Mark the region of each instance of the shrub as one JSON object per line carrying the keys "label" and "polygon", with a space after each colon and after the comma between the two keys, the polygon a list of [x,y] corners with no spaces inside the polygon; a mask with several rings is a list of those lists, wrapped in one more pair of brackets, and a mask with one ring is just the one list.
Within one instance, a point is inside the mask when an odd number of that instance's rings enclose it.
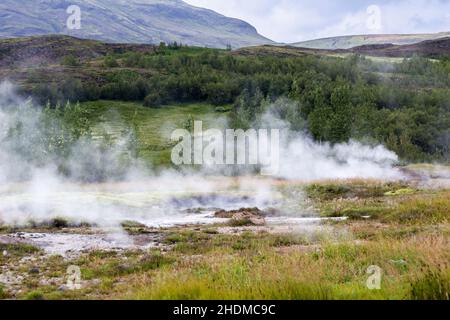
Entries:
{"label": "shrub", "polygon": [[157,108],[164,104],[165,102],[165,100],[157,91],[146,96],[144,100],[144,106],[152,108]]}
{"label": "shrub", "polygon": [[117,60],[112,56],[109,55],[105,57],[104,62],[104,66],[108,68],[114,68],[119,67],[119,62],[118,64]]}
{"label": "shrub", "polygon": [[76,67],[80,65],[80,62],[72,55],[66,55],[68,56],[64,56],[62,60],[62,65],[63,65],[71,67]]}
{"label": "shrub", "polygon": [[44,300],[44,294],[40,291],[31,291],[33,292],[29,292],[25,297],[26,300]]}

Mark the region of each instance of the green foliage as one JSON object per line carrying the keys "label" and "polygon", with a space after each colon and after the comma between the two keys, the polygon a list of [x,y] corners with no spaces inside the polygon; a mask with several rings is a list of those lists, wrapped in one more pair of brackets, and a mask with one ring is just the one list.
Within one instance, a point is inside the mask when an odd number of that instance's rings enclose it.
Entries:
{"label": "green foliage", "polygon": [[163,96],[158,92],[153,92],[146,96],[144,100],[144,105],[147,107],[156,108],[160,107],[164,104],[165,100]]}
{"label": "green foliage", "polygon": [[[309,55],[303,57],[260,55],[248,56],[226,50],[186,47],[176,43],[167,44],[162,43],[152,52],[127,52],[105,56],[103,65],[107,68],[99,74],[92,74],[93,78],[101,78],[96,82],[75,80],[83,77],[64,79],[61,85],[37,85],[32,91],[42,105],[49,101],[53,104],[69,101],[85,101],[101,99],[143,102],[146,107],[157,108],[171,103],[190,102],[206,102],[218,106],[234,104],[230,119],[231,126],[242,129],[259,125],[262,114],[270,108],[275,108],[282,119],[288,122],[293,130],[309,132],[315,140],[336,143],[348,141],[350,138],[384,144],[405,160],[415,161],[434,160],[449,161],[450,95],[450,63],[447,59],[433,60],[417,57],[406,59],[401,63],[375,62],[357,55],[341,58]],[[282,102],[280,98],[290,98],[293,103]],[[118,60],[123,68],[118,69]]]}
{"label": "green foliage", "polygon": [[[115,139],[102,127],[95,129],[96,124],[91,121],[90,109],[83,108],[78,104],[68,103],[64,106],[59,105],[53,106],[49,104],[42,108],[27,104],[9,110],[9,120],[6,137],[0,141],[2,146],[28,163],[30,167],[22,170],[16,179],[23,179],[28,178],[32,167],[46,167],[51,163],[59,173],[71,178],[88,182],[94,182],[103,181],[109,177],[120,179],[132,163],[136,159],[139,146],[134,132],[138,129],[131,120],[130,126],[124,128],[125,132],[119,134],[127,137],[122,145],[115,145]],[[95,138],[92,130],[95,130]]]}
{"label": "green foliage", "polygon": [[114,56],[108,55],[107,55],[104,60],[104,66],[108,68],[114,68],[119,67],[119,63],[117,61]]}
{"label": "green foliage", "polygon": [[232,110],[231,117],[232,122],[231,126],[238,129],[248,129],[253,125],[259,123],[259,118],[263,113],[264,109],[264,96],[262,92],[259,87],[254,88],[245,89],[238,98],[237,98]]}
{"label": "green foliage", "polygon": [[32,291],[27,294],[25,298],[27,300],[44,300],[44,293],[41,291]]}
{"label": "green foliage", "polygon": [[63,65],[71,67],[75,67],[80,66],[80,62],[72,55],[66,55],[68,56],[64,56],[61,63]]}
{"label": "green foliage", "polygon": [[305,187],[305,190],[308,196],[313,199],[323,200],[327,200],[343,198],[351,198],[355,197],[360,198],[384,197],[386,195],[409,194],[410,192],[406,193],[405,190],[410,190],[414,191],[401,183],[393,182],[382,184],[384,183],[371,183],[361,180],[362,181],[338,182],[340,181],[332,182],[314,183]]}
{"label": "green foliage", "polygon": [[[9,124],[7,138],[3,141],[6,145],[6,147],[21,155],[23,158],[35,163],[42,164],[49,160],[48,154],[62,155],[67,151],[66,146],[75,140],[78,133],[77,131],[67,130],[67,124],[61,112],[62,107],[58,105],[54,110],[48,104],[42,112],[30,105],[22,106],[10,112],[11,123]],[[68,105],[66,110],[77,110]],[[75,121],[75,117],[70,119]]]}

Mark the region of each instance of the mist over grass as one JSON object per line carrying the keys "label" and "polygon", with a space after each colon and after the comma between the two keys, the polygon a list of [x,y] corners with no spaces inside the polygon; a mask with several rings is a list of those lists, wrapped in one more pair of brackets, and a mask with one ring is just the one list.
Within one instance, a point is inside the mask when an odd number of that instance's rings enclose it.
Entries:
{"label": "mist over grass", "polygon": [[[0,209],[2,220],[15,224],[23,224],[33,220],[46,221],[58,217],[66,217],[75,222],[88,222],[101,225],[117,225],[124,220],[134,220],[151,225],[164,224],[166,220],[185,221],[187,215],[180,212],[180,208],[166,203],[172,197],[193,194],[205,195],[226,192],[229,187],[227,181],[211,181],[210,175],[222,175],[232,172],[223,168],[197,168],[187,167],[173,168],[168,162],[166,169],[152,170],[152,164],[143,160],[139,147],[147,144],[139,134],[140,125],[122,121],[119,115],[113,115],[117,120],[113,123],[103,122],[93,123],[88,115],[89,109],[82,105],[76,104],[37,106],[17,95],[14,85],[4,81],[0,86],[0,116],[3,124],[0,139],[0,180],[3,185],[3,196]],[[326,178],[375,177],[379,178],[392,177],[392,165],[397,157],[380,146],[374,147],[354,142],[333,146],[326,144],[319,144],[307,137],[290,131],[285,122],[284,129],[287,133],[282,142],[279,178],[310,180]],[[261,181],[256,185],[237,180],[237,189],[246,192],[252,190],[251,198],[243,206],[262,206],[278,196],[269,179]],[[268,113],[265,123],[280,124],[284,121]],[[218,200],[208,206],[228,208],[229,204]],[[232,171],[233,175],[248,174],[253,171],[244,168]],[[146,121],[155,121],[177,128],[176,124],[149,117]],[[154,134],[163,136],[167,134],[159,129]],[[117,132],[110,135],[112,124]]]}

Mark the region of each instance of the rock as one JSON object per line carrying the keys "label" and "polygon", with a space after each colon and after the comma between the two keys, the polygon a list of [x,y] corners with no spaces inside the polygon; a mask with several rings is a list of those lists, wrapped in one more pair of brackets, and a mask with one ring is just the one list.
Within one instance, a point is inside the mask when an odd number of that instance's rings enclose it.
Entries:
{"label": "rock", "polygon": [[117,266],[117,271],[120,273],[127,273],[131,271],[132,269],[133,271],[134,266],[131,264],[123,263],[125,264],[121,264]]}
{"label": "rock", "polygon": [[406,261],[402,259],[398,260],[390,260],[390,262],[396,265],[407,265],[407,261]]}
{"label": "rock", "polygon": [[243,213],[237,213],[232,217],[231,221],[233,225],[250,225],[261,226],[265,225],[265,220],[263,217],[253,216]]}
{"label": "rock", "polygon": [[6,257],[8,256],[8,251],[6,250],[3,251],[3,256]]}
{"label": "rock", "polygon": [[249,216],[263,216],[264,214],[260,209],[256,208],[240,208],[242,209],[228,211],[224,210],[220,210],[215,212],[215,217],[220,218],[231,219],[237,214],[243,214]]}
{"label": "rock", "polygon": [[214,217],[229,219],[231,219],[230,223],[234,226],[253,225],[257,226],[261,226],[265,225],[264,212],[257,208],[240,208],[242,209],[229,211],[221,210],[216,212]]}
{"label": "rock", "polygon": [[64,291],[62,292],[67,291],[69,290],[69,289],[67,285],[60,285],[62,286],[58,287],[58,291]]}
{"label": "rock", "polygon": [[25,278],[21,275],[18,275],[10,271],[6,271],[8,272],[2,273],[0,275],[0,283],[8,287],[16,285],[21,285]]}
{"label": "rock", "polygon": [[31,256],[27,256],[20,259],[22,260],[18,261],[22,264],[28,263],[29,262],[33,262],[37,260],[35,257]]}
{"label": "rock", "polygon": [[63,277],[47,278],[44,277],[39,280],[39,285],[42,286],[56,286],[64,282],[64,278]]}
{"label": "rock", "polygon": [[38,269],[40,268],[34,267],[29,270],[29,274],[39,274],[40,270]]}

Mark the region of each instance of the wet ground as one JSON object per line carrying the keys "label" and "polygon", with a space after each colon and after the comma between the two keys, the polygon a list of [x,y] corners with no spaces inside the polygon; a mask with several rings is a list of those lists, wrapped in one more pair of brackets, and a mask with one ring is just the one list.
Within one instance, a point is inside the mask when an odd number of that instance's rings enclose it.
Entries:
{"label": "wet ground", "polygon": [[[140,234],[128,234],[118,229],[114,230],[100,229],[88,229],[89,234],[81,234],[75,229],[51,232],[19,232],[0,235],[0,243],[7,244],[14,244],[16,243],[32,245],[43,250],[46,255],[59,255],[66,258],[73,258],[82,253],[99,250],[112,251],[118,251],[138,249],[143,250],[161,246],[161,234],[157,231]],[[270,218],[266,218],[266,224],[262,226],[252,226],[234,227],[222,226],[217,229],[218,233],[229,234],[233,234],[245,232],[253,232],[284,233],[303,232],[308,233],[319,230],[322,226],[322,222],[326,220],[334,220],[339,221],[347,218],[299,218],[274,217]],[[228,219],[215,219],[211,217],[211,222],[215,221],[226,222]]]}
{"label": "wet ground", "polygon": [[42,249],[48,255],[59,255],[65,257],[73,257],[82,252],[101,250],[120,250],[145,249],[153,247],[158,245],[159,241],[158,235],[147,235],[131,236],[120,233],[96,233],[88,234],[66,233],[42,233],[18,232],[13,234],[0,235],[0,243],[23,243],[32,245]]}
{"label": "wet ground", "polygon": [[[174,182],[172,178],[169,185],[167,180],[135,183],[119,183],[92,185],[77,185],[71,184],[57,185],[45,190],[36,190],[29,186],[19,184],[7,186],[3,185],[0,189],[0,222],[8,226],[26,226],[26,232],[17,232],[13,230],[0,235],[0,243],[21,243],[30,244],[42,249],[48,255],[74,256],[82,252],[98,250],[115,250],[146,249],[160,245],[161,236],[158,229],[179,226],[206,225],[222,225],[227,223],[230,219],[219,218],[215,213],[220,210],[237,210],[241,208],[258,208],[271,213],[264,216],[263,226],[253,227],[259,231],[274,232],[309,232],[320,229],[323,221],[331,218],[320,218],[307,199],[298,183],[279,180],[247,177],[249,178],[215,178]],[[438,187],[447,186],[450,181],[450,169],[445,166],[422,166],[401,169],[410,182],[423,187]],[[85,223],[92,226],[84,229],[70,228],[38,231],[30,228],[55,218],[66,219],[68,224]],[[141,226],[145,232],[127,233],[120,225],[125,221]],[[232,227],[223,226],[218,230],[222,233],[238,233],[251,227],[241,227],[237,225]],[[280,185],[290,186],[281,192]]]}

